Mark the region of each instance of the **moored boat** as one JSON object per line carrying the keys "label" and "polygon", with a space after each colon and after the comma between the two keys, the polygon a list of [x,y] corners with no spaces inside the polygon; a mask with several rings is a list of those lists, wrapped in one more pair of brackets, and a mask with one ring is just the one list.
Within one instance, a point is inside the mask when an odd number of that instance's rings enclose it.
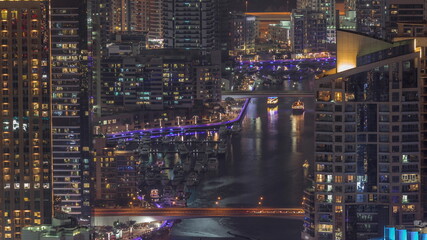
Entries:
{"label": "moored boat", "polygon": [[303,113],[305,109],[304,107],[304,103],[301,101],[299,100],[295,102],[292,105],[292,112],[295,113]]}
{"label": "moored boat", "polygon": [[274,106],[278,104],[278,97],[268,97],[267,100],[267,105],[270,106]]}

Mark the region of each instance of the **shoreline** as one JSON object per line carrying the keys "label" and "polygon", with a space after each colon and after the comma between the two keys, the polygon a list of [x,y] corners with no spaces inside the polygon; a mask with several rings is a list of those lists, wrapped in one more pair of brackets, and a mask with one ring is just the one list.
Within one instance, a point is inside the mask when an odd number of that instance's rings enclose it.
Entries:
{"label": "shoreline", "polygon": [[136,130],[123,132],[112,134],[107,134],[107,138],[118,138],[122,137],[126,135],[133,135],[137,133],[142,134],[140,133],[153,132],[175,131],[177,130],[181,131],[186,129],[190,129],[207,128],[220,126],[225,125],[233,124],[233,123],[241,121],[242,117],[244,117],[247,107],[250,102],[251,98],[246,98],[246,99],[242,107],[238,116],[234,119],[226,121],[214,123],[201,124],[193,125],[178,126],[161,128],[155,128],[143,130]]}

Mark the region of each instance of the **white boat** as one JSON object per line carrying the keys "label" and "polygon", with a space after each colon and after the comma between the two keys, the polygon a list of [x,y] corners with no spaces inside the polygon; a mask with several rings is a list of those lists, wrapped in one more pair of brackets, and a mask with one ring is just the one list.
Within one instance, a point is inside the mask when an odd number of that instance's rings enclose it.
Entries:
{"label": "white boat", "polygon": [[145,181],[147,185],[154,185],[156,182],[156,174],[154,172],[148,171],[145,177]]}
{"label": "white boat", "polygon": [[200,160],[196,160],[195,167],[194,166],[194,171],[198,172],[199,174],[202,170],[203,172],[204,167],[202,162]]}
{"label": "white boat", "polygon": [[186,181],[186,185],[189,186],[193,186],[197,184],[198,180],[198,174],[196,172],[192,172],[187,176]]}
{"label": "white boat", "polygon": [[241,131],[241,127],[240,123],[236,122],[232,125],[232,131],[233,133],[237,133]]}
{"label": "white boat", "polygon": [[221,125],[218,131],[219,135],[223,135],[227,134],[228,130],[228,129],[225,125]]}
{"label": "white boat", "polygon": [[176,143],[181,142],[182,142],[182,137],[180,136],[176,136],[174,139],[174,140]]}
{"label": "white boat", "polygon": [[184,155],[190,154],[189,153],[189,151],[185,144],[181,143],[182,144],[179,144],[177,148],[179,153],[179,154]]}
{"label": "white boat", "polygon": [[162,186],[163,185],[167,185],[170,181],[170,180],[167,173],[163,173],[161,179]]}
{"label": "white boat", "polygon": [[214,153],[214,149],[211,145],[207,144],[209,145],[206,145],[205,150],[207,155],[208,154],[209,155]]}
{"label": "white boat", "polygon": [[188,159],[182,160],[183,169],[186,173],[187,172],[191,171],[191,160],[187,158]]}
{"label": "white boat", "polygon": [[218,167],[218,159],[216,158],[209,158],[208,161],[208,169],[211,170],[216,170]]}
{"label": "white boat", "polygon": [[140,154],[144,155],[148,155],[150,152],[150,148],[149,146],[144,144],[141,149],[140,152]]}
{"label": "white boat", "polygon": [[141,140],[142,140],[142,143],[145,144],[150,144],[151,142],[151,136],[149,135],[144,135]]}
{"label": "white boat", "polygon": [[187,205],[186,206],[186,201],[183,199],[179,199],[174,201],[173,202],[173,206],[180,207],[186,207]]}
{"label": "white boat", "polygon": [[182,170],[177,171],[179,172],[174,172],[174,177],[172,181],[172,185],[175,186],[184,181],[184,171]]}
{"label": "white boat", "polygon": [[176,188],[176,195],[179,197],[185,197],[185,185],[183,184],[179,184]]}
{"label": "white boat", "polygon": [[167,136],[166,135],[163,139],[163,143],[165,144],[169,144],[172,143],[172,138]]}
{"label": "white boat", "polygon": [[218,146],[218,154],[225,154],[227,150],[227,146],[225,142],[220,142]]}
{"label": "white boat", "polygon": [[295,102],[292,105],[292,112],[295,113],[303,113],[305,109],[304,107],[304,103],[301,101],[299,100]]}

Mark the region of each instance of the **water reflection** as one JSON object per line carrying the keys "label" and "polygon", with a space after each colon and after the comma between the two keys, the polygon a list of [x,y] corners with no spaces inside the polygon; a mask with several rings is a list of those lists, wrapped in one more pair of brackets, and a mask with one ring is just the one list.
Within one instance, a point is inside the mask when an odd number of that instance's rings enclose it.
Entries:
{"label": "water reflection", "polygon": [[293,137],[292,138],[292,151],[295,152],[302,152],[304,147],[302,145],[301,136],[304,130],[304,113],[301,114],[293,114],[290,116],[290,120],[292,128],[291,129]]}

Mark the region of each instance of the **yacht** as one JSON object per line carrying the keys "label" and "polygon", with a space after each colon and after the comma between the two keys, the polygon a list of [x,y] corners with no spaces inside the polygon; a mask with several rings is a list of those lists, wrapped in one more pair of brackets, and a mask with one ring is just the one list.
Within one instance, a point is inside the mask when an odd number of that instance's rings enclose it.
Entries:
{"label": "yacht", "polygon": [[218,154],[225,154],[227,149],[227,146],[225,142],[220,142],[218,146]]}
{"label": "yacht", "polygon": [[241,129],[241,124],[237,122],[235,122],[232,126],[232,131],[233,133],[237,133],[241,131],[242,127]]}
{"label": "yacht", "polygon": [[189,172],[191,169],[191,159],[187,158],[182,160],[181,160],[183,168],[183,169],[185,172]]}
{"label": "yacht", "polygon": [[305,109],[304,108],[304,103],[301,101],[299,100],[295,102],[292,105],[292,112],[295,113],[303,113]]}
{"label": "yacht", "polygon": [[228,130],[226,126],[225,125],[221,125],[218,131],[219,135],[223,135],[227,134]]}
{"label": "yacht", "polygon": [[177,172],[174,171],[174,179],[172,181],[172,185],[175,186],[182,182],[184,179],[184,175],[185,175],[183,170],[180,170]]}
{"label": "yacht", "polygon": [[186,181],[186,185],[189,186],[193,186],[197,184],[198,180],[198,174],[196,172],[192,172],[187,176]]}
{"label": "yacht", "polygon": [[218,167],[218,159],[216,158],[209,158],[208,161],[208,169],[211,170],[216,170]]}
{"label": "yacht", "polygon": [[310,167],[309,166],[308,160],[305,160],[302,166],[304,166],[302,167],[306,169]]}
{"label": "yacht", "polygon": [[145,144],[150,144],[151,142],[151,136],[149,135],[144,135],[141,140],[142,140],[142,143]]}
{"label": "yacht", "polygon": [[180,155],[185,155],[189,154],[189,151],[185,144],[181,143],[182,144],[179,144],[177,148],[178,148],[178,151]]}
{"label": "yacht", "polygon": [[161,177],[161,181],[162,185],[167,185],[169,182],[170,181],[167,173],[163,173]]}
{"label": "yacht", "polygon": [[214,149],[213,146],[212,146],[208,144],[207,144],[205,148],[206,154],[209,155],[214,153]]}
{"label": "yacht", "polygon": [[148,145],[144,144],[141,149],[140,152],[141,155],[148,155],[150,152],[150,147]]}
{"label": "yacht", "polygon": [[270,108],[270,106],[274,106],[278,104],[278,97],[268,97],[267,100],[267,104]]}
{"label": "yacht", "polygon": [[195,164],[194,171],[198,172],[199,174],[204,168],[204,166],[201,160],[199,159],[197,159]]}
{"label": "yacht", "polygon": [[163,138],[163,143],[165,144],[169,144],[173,141],[172,140],[170,137],[166,136]]}
{"label": "yacht", "polygon": [[145,177],[145,181],[147,185],[154,185],[156,182],[156,174],[154,172],[150,171],[148,172],[147,173]]}

